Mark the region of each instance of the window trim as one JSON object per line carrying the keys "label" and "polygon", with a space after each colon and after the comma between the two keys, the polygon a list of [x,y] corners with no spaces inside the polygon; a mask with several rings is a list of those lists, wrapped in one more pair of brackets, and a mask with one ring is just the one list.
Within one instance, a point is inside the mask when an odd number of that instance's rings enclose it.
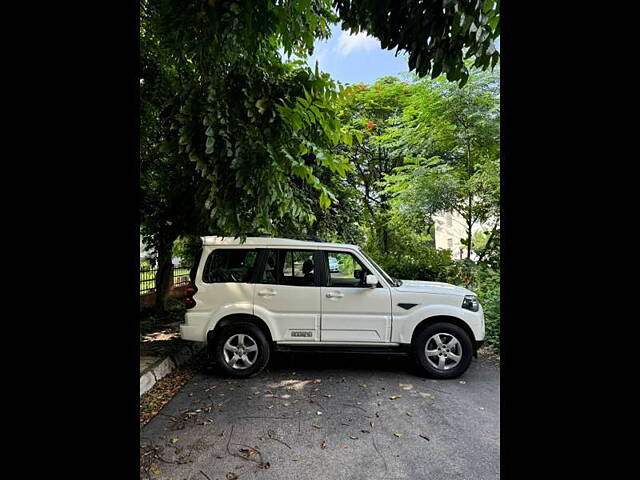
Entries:
{"label": "window trim", "polygon": [[[255,271],[255,283],[261,285],[268,285],[288,287],[300,287],[305,288],[322,286],[321,258],[319,257],[320,251],[314,248],[300,248],[298,247],[292,248],[285,246],[280,247],[258,248],[259,252],[257,267]],[[314,283],[311,285],[295,285],[276,283],[268,283],[262,280],[267,259],[270,251],[301,252],[308,252],[312,253],[314,265]]]}

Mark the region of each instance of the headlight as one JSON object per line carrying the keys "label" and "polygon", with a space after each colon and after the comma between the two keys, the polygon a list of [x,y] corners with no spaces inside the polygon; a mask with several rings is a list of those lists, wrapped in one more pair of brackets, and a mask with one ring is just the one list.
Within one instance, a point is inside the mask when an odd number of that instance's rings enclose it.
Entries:
{"label": "headlight", "polygon": [[479,310],[479,303],[477,297],[474,295],[466,295],[462,303],[462,308],[475,312]]}

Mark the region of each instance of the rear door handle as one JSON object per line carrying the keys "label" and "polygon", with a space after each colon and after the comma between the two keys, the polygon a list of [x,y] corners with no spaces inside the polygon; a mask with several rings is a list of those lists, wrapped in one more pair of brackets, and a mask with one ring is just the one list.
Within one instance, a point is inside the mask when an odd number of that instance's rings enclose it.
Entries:
{"label": "rear door handle", "polygon": [[266,289],[268,290],[260,290],[258,293],[258,295],[263,296],[273,296],[277,295],[277,293],[276,291],[271,289]]}
{"label": "rear door handle", "polygon": [[344,294],[340,292],[336,291],[332,292],[331,291],[326,293],[326,297],[331,298],[343,298],[344,296]]}

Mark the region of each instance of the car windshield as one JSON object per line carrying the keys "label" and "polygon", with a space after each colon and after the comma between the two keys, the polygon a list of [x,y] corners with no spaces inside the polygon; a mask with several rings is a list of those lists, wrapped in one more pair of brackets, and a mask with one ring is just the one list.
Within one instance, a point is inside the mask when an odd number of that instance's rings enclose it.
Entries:
{"label": "car windshield", "polygon": [[370,257],[365,253],[363,251],[359,251],[366,257],[368,261],[372,263],[373,265],[379,272],[387,282],[396,287],[401,285],[402,281],[391,277]]}

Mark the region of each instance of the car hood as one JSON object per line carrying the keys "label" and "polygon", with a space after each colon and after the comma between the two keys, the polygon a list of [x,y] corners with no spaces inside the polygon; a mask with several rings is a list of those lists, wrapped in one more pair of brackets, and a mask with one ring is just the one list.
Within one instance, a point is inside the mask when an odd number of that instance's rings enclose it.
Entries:
{"label": "car hood", "polygon": [[412,293],[424,293],[442,295],[453,295],[458,296],[473,295],[473,292],[465,288],[442,282],[423,281],[411,280],[402,280],[402,285],[401,285],[395,289],[401,292]]}

